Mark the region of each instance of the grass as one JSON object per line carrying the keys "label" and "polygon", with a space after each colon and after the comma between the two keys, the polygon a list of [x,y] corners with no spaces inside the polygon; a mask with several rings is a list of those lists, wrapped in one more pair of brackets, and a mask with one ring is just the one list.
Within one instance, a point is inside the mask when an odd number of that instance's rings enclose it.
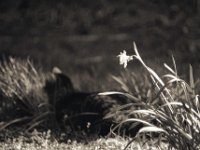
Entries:
{"label": "grass", "polygon": [[[194,81],[193,72],[191,65],[189,73],[190,79],[189,84],[178,76],[176,64],[173,57],[174,70],[166,64],[163,66],[170,72],[161,77],[143,61],[134,42],[134,47],[135,55],[129,56],[122,56],[121,52],[120,60],[122,65],[133,59],[138,60],[145,69],[147,74],[151,80],[151,84],[154,86],[146,93],[146,99],[141,98],[140,96],[136,97],[132,95],[127,95],[127,93],[118,93],[133,99],[134,103],[134,109],[128,109],[123,110],[124,108],[120,111],[123,111],[131,117],[125,120],[118,125],[121,126],[129,122],[133,123],[138,122],[144,124],[144,127],[140,129],[136,137],[140,137],[141,134],[147,134],[152,138],[156,135],[154,134],[149,134],[153,132],[159,133],[158,139],[163,140],[163,139],[169,143],[169,149],[190,150],[196,150],[200,148],[200,140],[199,136],[200,128],[199,96],[195,93],[195,89],[197,86]],[[125,91],[130,93],[129,89],[124,81],[120,78],[115,78],[121,85]],[[106,95],[111,94],[116,92],[108,92],[104,93],[100,93],[100,95]],[[128,78],[134,83],[134,75],[132,78]],[[135,84],[135,90],[133,93],[139,89]],[[129,144],[135,140],[134,138]],[[135,99],[138,101],[135,104]]]}
{"label": "grass", "polygon": [[[120,107],[118,111],[111,112],[107,114],[106,118],[116,116],[120,117],[118,126],[112,128],[111,131],[120,130],[122,126],[128,124],[133,126],[139,122],[144,125],[139,131],[136,136],[132,138],[128,137],[119,137],[116,133],[113,139],[109,136],[105,138],[100,137],[92,140],[86,136],[84,141],[78,142],[67,137],[67,134],[59,133],[56,135],[49,130],[46,132],[40,132],[36,130],[31,130],[38,126],[44,126],[54,118],[49,117],[52,113],[48,101],[47,95],[43,92],[43,88],[48,75],[41,70],[34,67],[30,60],[16,60],[10,57],[8,61],[3,61],[0,65],[0,84],[1,102],[0,117],[6,121],[0,121],[1,139],[0,149],[28,149],[32,150],[47,149],[123,149],[166,149],[191,150],[196,150],[200,148],[200,140],[199,136],[200,128],[200,114],[199,97],[196,93],[199,89],[199,82],[195,82],[192,67],[189,68],[189,83],[179,77],[174,58],[172,56],[173,68],[164,63],[167,73],[162,76],[157,73],[144,62],[139,53],[135,44],[134,45],[135,55],[123,57],[128,59],[121,59],[121,64],[136,60],[140,63],[143,68],[142,72],[132,72],[126,68],[126,71],[119,76],[111,76],[120,86],[118,87],[119,91],[109,91],[98,94],[103,95],[117,94],[125,96],[133,102]],[[18,124],[23,125],[23,129],[30,132],[20,132],[15,135],[15,131],[9,135],[9,129],[10,125],[14,127]]]}
{"label": "grass", "polygon": [[[33,150],[39,150],[43,149],[48,150],[62,150],[66,149],[73,150],[80,150],[84,149],[91,150],[100,150],[98,149],[105,150],[122,150],[127,144],[127,139],[117,136],[114,138],[99,138],[95,140],[87,142],[87,141],[78,142],[75,140],[66,139],[65,135],[63,134],[61,135],[59,139],[54,137],[50,130],[46,132],[39,132],[35,130],[28,136],[24,136],[24,134],[23,134],[17,138],[9,138],[4,142],[0,142],[0,149],[5,149],[26,150],[26,149]],[[136,141],[135,142],[131,143],[128,149],[130,150],[135,149],[142,149],[140,148],[149,149],[156,149],[158,148],[154,145],[152,140],[152,145],[147,143],[143,143]],[[162,146],[163,150],[167,148],[167,144],[163,144]],[[64,142],[60,142],[61,139]]]}
{"label": "grass", "polygon": [[5,121],[1,123],[0,130],[1,130],[13,124],[24,122],[28,122],[25,125],[27,130],[31,129],[46,121],[47,117],[50,113],[49,105],[47,95],[43,91],[44,84],[47,77],[41,69],[36,69],[32,63],[29,59],[25,60],[17,60],[13,58],[9,58],[8,60],[4,60],[0,65],[0,83],[1,103],[0,101],[1,109],[0,108],[1,120]]}

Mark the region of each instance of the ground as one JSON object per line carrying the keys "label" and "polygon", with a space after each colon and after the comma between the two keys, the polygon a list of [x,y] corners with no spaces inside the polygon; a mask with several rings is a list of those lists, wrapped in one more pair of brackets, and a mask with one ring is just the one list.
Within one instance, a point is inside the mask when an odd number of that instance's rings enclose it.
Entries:
{"label": "ground", "polygon": [[[30,57],[35,63],[46,70],[50,70],[55,66],[59,67],[71,78],[77,89],[88,91],[105,91],[116,88],[116,85],[109,75],[112,74],[117,75],[126,70],[118,65],[118,59],[116,56],[126,48],[128,54],[133,54],[133,41],[135,41],[140,52],[144,60],[152,67],[158,71],[165,61],[172,66],[171,57],[173,55],[177,63],[178,69],[181,75],[188,73],[188,64],[191,63],[194,67],[195,79],[198,80],[200,53],[200,21],[199,17],[200,13],[200,4],[194,0],[178,0],[174,1],[170,0],[151,0],[147,1],[143,0],[100,0],[96,1],[84,0],[79,0],[75,1],[71,0],[50,1],[46,0],[42,1],[36,0],[21,0],[15,2],[11,0],[0,1],[0,52],[1,58],[9,56],[24,58]],[[131,62],[127,68],[137,72],[140,67]]]}

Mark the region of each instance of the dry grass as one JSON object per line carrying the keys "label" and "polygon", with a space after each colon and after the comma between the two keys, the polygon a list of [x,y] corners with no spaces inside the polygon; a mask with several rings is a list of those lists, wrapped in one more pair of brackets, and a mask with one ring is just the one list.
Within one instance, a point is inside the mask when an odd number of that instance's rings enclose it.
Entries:
{"label": "dry grass", "polygon": [[49,105],[47,96],[43,90],[45,82],[46,76],[42,70],[34,67],[32,63],[29,59],[25,60],[16,60],[13,58],[9,58],[8,60],[4,60],[0,65],[0,87],[1,99],[0,103],[1,107],[0,111],[2,123],[1,121],[0,131],[1,130],[13,124],[21,122],[27,121],[26,129],[31,129],[45,121],[50,112],[49,109]]}

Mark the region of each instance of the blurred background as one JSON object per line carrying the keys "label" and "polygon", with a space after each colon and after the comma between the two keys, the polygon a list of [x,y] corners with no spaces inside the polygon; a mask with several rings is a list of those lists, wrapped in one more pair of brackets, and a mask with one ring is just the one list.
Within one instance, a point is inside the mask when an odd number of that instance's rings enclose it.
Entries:
{"label": "blurred background", "polygon": [[[0,0],[0,57],[12,56],[20,58],[25,58],[30,57],[35,63],[40,65],[46,69],[50,69],[56,65],[75,80],[79,80],[86,72],[97,79],[108,74],[112,74],[122,69],[118,65],[118,60],[116,57],[124,48],[129,55],[134,53],[132,44],[134,40],[143,59],[150,63],[159,64],[160,67],[165,62],[171,63],[171,55],[175,57],[177,64],[180,68],[190,63],[198,70],[200,58],[200,2],[197,0],[94,0],[25,0]],[[130,66],[138,68],[136,64],[131,63]]]}

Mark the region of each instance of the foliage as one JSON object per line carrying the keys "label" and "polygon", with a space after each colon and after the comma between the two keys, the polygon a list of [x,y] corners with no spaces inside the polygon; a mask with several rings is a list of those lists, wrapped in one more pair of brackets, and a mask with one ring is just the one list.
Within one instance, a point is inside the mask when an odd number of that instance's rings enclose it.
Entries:
{"label": "foliage", "polygon": [[[105,119],[115,116],[119,118],[119,124],[112,130],[123,129],[124,124],[130,126],[134,129],[137,123],[143,124],[143,128],[140,128],[136,136],[130,140],[126,146],[126,142],[116,136],[115,139],[99,139],[86,145],[75,142],[60,143],[60,142],[50,136],[50,131],[41,136],[37,134],[29,136],[34,139],[36,136],[36,141],[32,140],[30,145],[24,138],[24,136],[13,139],[1,144],[1,148],[5,149],[9,144],[12,149],[35,149],[60,149],[64,148],[77,149],[96,149],[100,147],[103,149],[121,149],[125,147],[125,149],[147,149],[151,148],[166,149],[166,144],[169,149],[192,150],[196,150],[200,148],[200,137],[199,139],[200,126],[199,97],[196,93],[198,90],[198,82],[195,82],[192,68],[190,65],[189,78],[190,76],[189,84],[179,76],[174,58],[172,57],[174,68],[170,67],[166,63],[163,67],[169,72],[162,76],[159,75],[143,61],[134,42],[135,55],[128,56],[125,51],[119,55],[121,63],[126,69],[128,62],[135,60],[139,61],[145,71],[141,72],[123,72],[121,77],[113,76],[111,77],[120,84],[121,88],[124,92],[115,91],[99,93],[100,96],[105,95],[116,95],[124,96],[132,102],[122,106],[108,113]],[[13,57],[0,63],[0,94],[1,98],[0,103],[0,130],[4,130],[7,127],[18,123],[25,122],[25,127],[28,131],[39,125],[48,125],[47,122],[52,121],[50,115],[52,112],[48,101],[48,97],[43,90],[47,76],[43,71],[35,68],[30,60],[25,61],[21,60],[16,61]],[[110,140],[112,145],[110,148]],[[39,141],[41,142],[40,144],[36,143]]]}
{"label": "foliage", "polygon": [[[189,70],[190,80],[190,84],[189,84],[178,76],[176,65],[174,58],[173,57],[174,70],[166,64],[163,66],[170,72],[161,77],[152,69],[148,66],[144,62],[138,52],[135,42],[134,47],[135,55],[125,57],[128,58],[130,57],[136,60],[138,60],[145,69],[150,78],[146,78],[152,80],[145,83],[151,83],[153,88],[148,91],[145,99],[136,95],[136,96],[126,93],[120,93],[118,94],[123,95],[133,100],[134,109],[124,110],[130,117],[121,122],[118,126],[121,126],[129,122],[133,123],[138,122],[144,124],[144,127],[140,129],[136,137],[140,137],[141,135],[146,134],[152,138],[156,135],[154,134],[148,134],[154,132],[160,133],[158,137],[162,142],[163,138],[169,142],[169,149],[192,150],[199,149],[200,145],[199,146],[200,140],[199,136],[200,128],[200,113],[199,96],[195,92],[196,84],[194,80],[192,68],[190,65],[190,72]],[[115,78],[121,85],[126,91],[130,91],[125,82],[120,78]],[[108,92],[104,93],[100,93],[100,95],[105,95],[114,93],[116,92]],[[120,62],[121,65],[125,64],[124,67],[126,67],[128,61],[123,60],[124,63]],[[134,76],[129,78],[129,80],[133,81]],[[135,89],[139,89],[135,83]],[[135,91],[130,93],[135,93]],[[134,138],[132,142],[136,139]],[[134,100],[137,99],[137,101]]]}
{"label": "foliage", "polygon": [[46,77],[42,70],[35,68],[32,63],[29,59],[25,60],[17,60],[13,58],[9,58],[8,60],[5,60],[0,63],[0,94],[1,98],[0,103],[0,116],[2,121],[1,123],[0,130],[1,130],[13,124],[26,121],[28,122],[26,126],[27,129],[31,129],[45,121],[50,112],[49,109],[47,95],[43,91],[44,86]]}

